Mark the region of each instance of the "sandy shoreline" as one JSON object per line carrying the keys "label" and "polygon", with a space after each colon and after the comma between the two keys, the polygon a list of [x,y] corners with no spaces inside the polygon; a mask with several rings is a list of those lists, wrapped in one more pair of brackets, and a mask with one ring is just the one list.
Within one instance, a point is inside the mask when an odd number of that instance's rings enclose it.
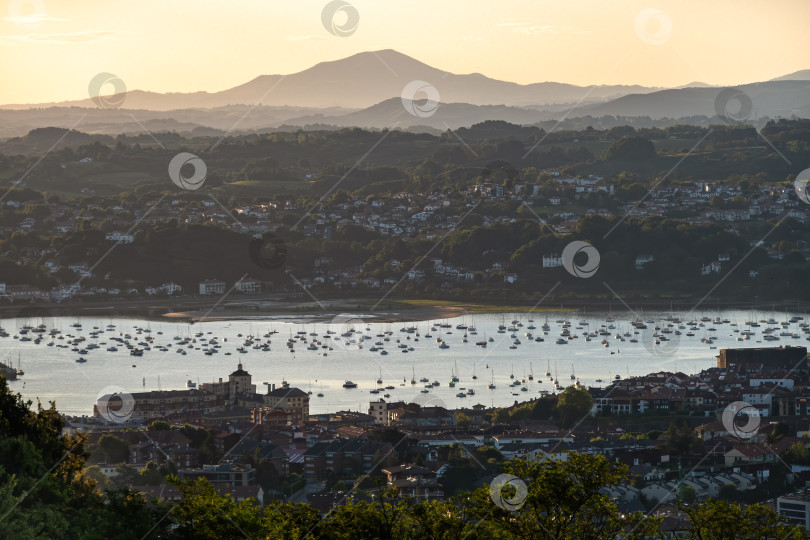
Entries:
{"label": "sandy shoreline", "polygon": [[204,322],[234,320],[251,320],[302,323],[322,323],[327,322],[345,323],[350,321],[361,322],[393,323],[456,318],[469,313],[465,308],[450,306],[424,306],[392,311],[347,311],[333,310],[325,311],[319,310],[303,312],[281,312],[273,313],[250,311],[228,310],[228,312],[207,313],[203,311],[170,312],[163,315],[164,318],[176,320],[186,320],[190,322]]}
{"label": "sandy shoreline", "polygon": [[[354,320],[354,325],[362,321],[389,323],[449,319],[478,314],[502,314],[507,317],[522,314],[526,316],[566,312],[615,312],[617,306],[603,300],[573,299],[564,304],[542,305],[517,302],[503,303],[434,299],[388,299],[381,302],[378,298],[358,296],[313,300],[300,295],[276,294],[257,297],[227,298],[203,297],[199,296],[118,300],[99,302],[89,302],[0,304],[0,318],[42,319],[56,317],[120,317],[140,319],[184,321],[189,323],[232,320],[306,323]],[[737,301],[711,302],[712,307],[704,307],[701,311],[718,313],[722,310],[746,310],[759,309],[774,310],[773,306],[791,304],[789,311],[799,313],[807,308],[796,301],[766,304]],[[634,303],[634,309],[680,314],[695,304],[680,298],[678,304],[648,301]]]}

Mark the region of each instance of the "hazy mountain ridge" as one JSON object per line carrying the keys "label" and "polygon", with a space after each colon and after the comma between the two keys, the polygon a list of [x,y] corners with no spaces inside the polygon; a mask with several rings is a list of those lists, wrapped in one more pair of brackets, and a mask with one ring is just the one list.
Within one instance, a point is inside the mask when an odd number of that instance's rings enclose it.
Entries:
{"label": "hazy mountain ridge", "polygon": [[[479,73],[459,75],[440,70],[393,50],[358,53],[340,60],[323,62],[300,72],[288,75],[262,75],[236,87],[219,92],[170,93],[164,94],[139,90],[128,91],[122,109],[100,109],[89,99],[54,104],[0,106],[0,138],[21,136],[33,129],[52,126],[68,128],[81,119],[77,129],[99,134],[144,133],[144,129],[184,133],[217,130],[237,134],[261,130],[302,128],[307,126],[385,128],[443,130],[469,126],[490,119],[525,125],[563,117],[648,117],[654,119],[690,117],[716,118],[715,101],[721,88],[697,81],[672,89],[611,85],[585,87],[555,82],[546,82],[524,85],[492,79]],[[754,106],[749,120],[779,117],[810,117],[810,70],[803,70],[770,81],[747,84],[738,87],[750,97]],[[407,112],[400,98],[405,85],[412,80],[422,80],[436,87],[441,102],[434,114],[415,116]]]}
{"label": "hazy mountain ridge", "polygon": [[[595,116],[648,116],[652,118],[673,118],[696,115],[711,117],[717,115],[716,102],[720,89],[715,87],[709,88],[693,88],[671,89],[645,94],[635,94],[624,96],[603,104],[592,104],[580,106],[577,113]],[[749,96],[753,105],[753,110],[749,118],[754,120],[766,117],[810,117],[810,81],[792,80],[772,81],[742,85],[735,87]]]}
{"label": "hazy mountain ridge", "polygon": [[[366,108],[400,94],[407,83],[414,80],[423,80],[437,88],[443,102],[462,102],[477,105],[498,105],[519,106],[574,102],[586,97],[592,100],[605,100],[632,93],[645,93],[659,89],[635,85],[579,86],[554,82],[542,82],[525,85],[489,78],[479,73],[465,74],[454,74],[432,67],[406,55],[392,50],[359,53],[343,59],[321,63],[300,72],[287,75],[261,75],[241,85],[220,92],[168,93],[164,94],[135,89],[127,92],[125,105],[129,108],[165,111],[192,108],[211,108],[242,104],[276,106]],[[95,107],[90,98],[65,102],[34,105],[2,105],[0,109],[24,109],[36,107]]]}
{"label": "hazy mountain ridge", "polygon": [[770,80],[774,81],[799,80],[810,80],[810,69],[805,69]]}

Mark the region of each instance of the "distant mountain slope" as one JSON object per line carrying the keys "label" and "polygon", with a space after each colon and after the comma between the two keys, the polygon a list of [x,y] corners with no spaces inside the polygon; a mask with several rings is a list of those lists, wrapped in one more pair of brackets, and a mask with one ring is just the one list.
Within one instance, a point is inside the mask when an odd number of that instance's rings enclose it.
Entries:
{"label": "distant mountain slope", "polygon": [[[176,109],[221,107],[238,104],[280,106],[364,108],[401,94],[405,85],[414,80],[426,81],[437,88],[443,102],[459,102],[480,105],[503,105],[514,106],[575,102],[583,98],[593,101],[601,101],[632,93],[643,93],[658,90],[637,85],[613,85],[586,87],[552,82],[546,82],[524,85],[492,79],[477,73],[460,75],[442,71],[394,50],[383,50],[359,53],[343,59],[320,63],[304,71],[287,75],[262,75],[244,84],[219,92],[172,93],[164,94],[134,89],[128,92],[124,106],[128,108],[166,111]],[[88,99],[54,104],[42,104],[37,106],[69,106],[94,107],[93,102]],[[0,108],[13,109],[29,108],[33,105],[5,105]]]}
{"label": "distant mountain slope", "polygon": [[[583,105],[573,114],[577,116],[589,114],[593,116],[648,116],[655,119],[667,117],[672,118],[700,115],[711,117],[716,115],[715,101],[722,88],[685,88],[664,90],[646,94],[637,94],[624,96],[606,103]],[[789,117],[793,115],[806,118],[810,116],[810,81],[787,81],[773,81],[743,85],[737,87],[751,98],[754,108],[750,117],[752,120],[764,117]]]}
{"label": "distant mountain slope", "polygon": [[[288,75],[262,75],[242,85],[220,92],[171,93],[163,94],[139,90],[128,91],[121,110],[100,109],[89,99],[50,105],[0,105],[0,138],[19,136],[39,127],[69,127],[83,117],[77,129],[102,134],[143,133],[145,127],[152,131],[196,132],[200,129],[243,132],[288,126],[353,126],[383,128],[396,125],[404,129],[420,126],[438,130],[468,126],[488,120],[500,120],[524,125],[550,119],[586,117],[646,117],[655,118],[715,117],[715,99],[722,89],[697,81],[676,89],[662,89],[639,86],[597,86],[587,87],[551,82],[524,85],[492,79],[478,73],[462,75],[442,71],[393,50],[362,52],[336,61],[323,62],[303,71]],[[810,117],[810,70],[804,70],[769,81],[743,85],[738,87],[751,97],[754,106],[751,121],[763,117]],[[437,89],[441,103],[435,114],[424,118],[408,114],[401,102],[402,89],[413,80],[424,81]]]}
{"label": "distant mountain slope", "polygon": [[805,69],[807,70],[802,70],[776,78],[771,80],[775,81],[796,80],[810,80],[810,69]]}
{"label": "distant mountain slope", "polygon": [[126,133],[144,133],[144,127],[154,132],[163,131],[190,131],[200,126],[226,131],[234,129],[237,133],[243,130],[252,130],[281,125],[288,119],[313,114],[336,116],[344,114],[352,110],[339,108],[320,109],[297,107],[251,107],[244,105],[210,109],[181,109],[165,111],[154,111],[131,108],[110,110],[95,108],[89,109],[74,107],[54,107],[26,110],[0,110],[0,139],[24,135],[33,129],[45,127],[72,127],[75,123],[77,130],[95,133],[115,134]]}
{"label": "distant mountain slope", "polygon": [[488,120],[501,120],[516,124],[531,124],[548,118],[548,114],[538,111],[500,105],[475,105],[467,103],[440,103],[434,114],[426,117],[415,116],[408,112],[400,98],[392,98],[365,109],[339,116],[307,116],[289,119],[284,123],[292,125],[304,125],[320,123],[344,127],[354,126],[371,128],[428,126],[443,130],[464,127]]}

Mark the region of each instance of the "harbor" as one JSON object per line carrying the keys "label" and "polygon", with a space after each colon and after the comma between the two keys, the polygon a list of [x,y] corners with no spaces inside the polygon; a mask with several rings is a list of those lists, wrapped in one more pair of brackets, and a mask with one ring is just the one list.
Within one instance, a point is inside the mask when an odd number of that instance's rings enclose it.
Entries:
{"label": "harbor", "polygon": [[402,323],[367,322],[354,315],[327,322],[217,321],[196,324],[116,318],[4,319],[0,333],[0,357],[14,374],[13,388],[32,400],[55,401],[60,410],[73,415],[90,415],[96,398],[111,386],[130,392],[192,388],[215,379],[224,371],[242,362],[264,386],[289,384],[310,393],[312,413],[366,409],[369,401],[382,398],[453,407],[477,404],[504,406],[560,391],[572,384],[603,387],[618,379],[660,371],[694,373],[715,365],[718,348],[801,345],[810,340],[810,330],[803,314],[756,311],[732,311],[681,316],[676,313],[632,313],[476,314],[447,319]]}

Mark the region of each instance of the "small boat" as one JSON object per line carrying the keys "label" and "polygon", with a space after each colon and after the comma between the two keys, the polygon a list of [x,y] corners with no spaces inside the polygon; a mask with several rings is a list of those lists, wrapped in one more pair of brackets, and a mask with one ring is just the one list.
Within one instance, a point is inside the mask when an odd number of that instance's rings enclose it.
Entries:
{"label": "small boat", "polygon": [[355,383],[349,380],[346,380],[343,385],[344,388],[357,388],[358,385]]}

